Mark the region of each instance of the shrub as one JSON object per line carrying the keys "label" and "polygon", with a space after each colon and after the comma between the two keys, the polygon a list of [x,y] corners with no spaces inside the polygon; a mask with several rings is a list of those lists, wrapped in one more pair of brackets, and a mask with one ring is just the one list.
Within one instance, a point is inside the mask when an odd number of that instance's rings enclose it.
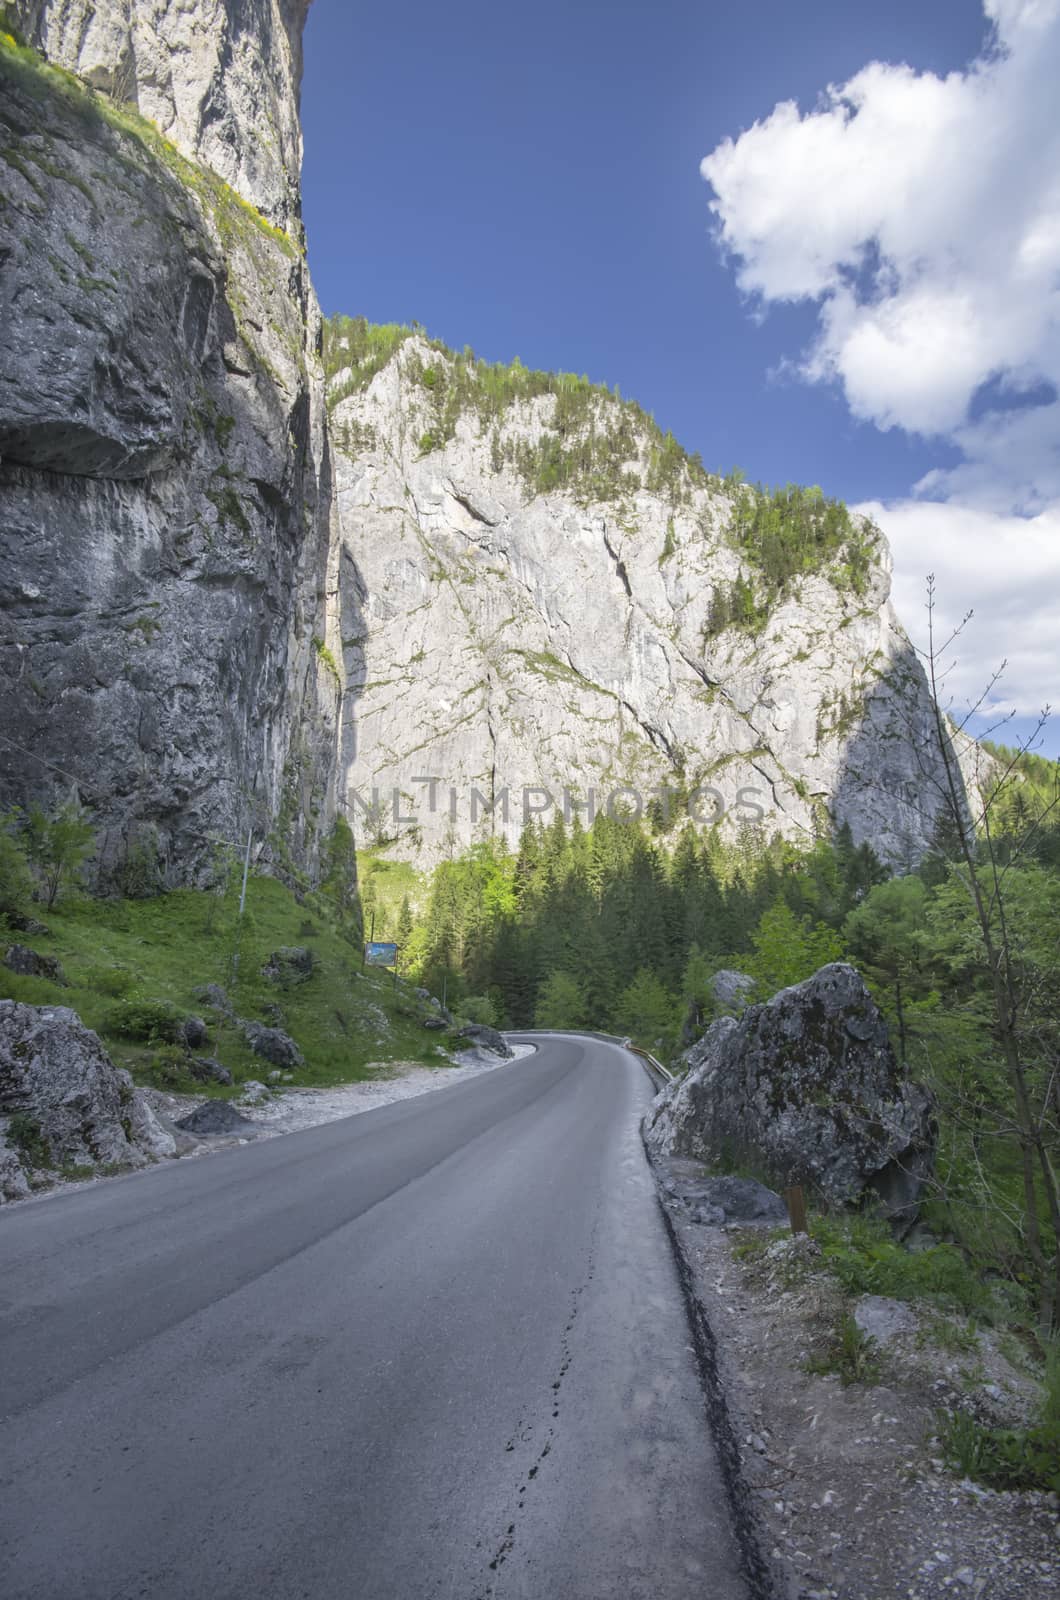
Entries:
{"label": "shrub", "polygon": [[489,996],[471,996],[461,1002],[459,1008],[462,1016],[471,1023],[495,1028],[498,1024],[497,1010],[493,999]]}
{"label": "shrub", "polygon": [[105,1030],[120,1037],[146,1042],[151,1045],[175,1044],[180,1040],[183,1016],[176,1008],[165,1002],[132,998],[121,1001],[107,1012],[104,1024]]}
{"label": "shrub", "polygon": [[837,1374],[845,1387],[854,1382],[875,1383],[880,1373],[877,1342],[860,1328],[852,1315],[848,1314],[842,1317],[823,1350],[808,1360],[806,1368],[808,1372],[820,1375]]}
{"label": "shrub", "polygon": [[177,1090],[189,1086],[192,1082],[188,1068],[188,1058],[185,1052],[176,1045],[166,1045],[156,1051],[152,1058],[147,1070],[149,1078],[159,1088]]}
{"label": "shrub", "polygon": [[30,1166],[43,1167],[52,1165],[51,1154],[38,1123],[25,1112],[17,1112],[7,1122],[6,1140]]}
{"label": "shrub", "polygon": [[966,1414],[958,1412],[940,1415],[937,1426],[943,1457],[949,1466],[963,1478],[968,1478],[1001,1490],[1036,1490],[1060,1492],[1060,1417],[1052,1416],[1027,1429],[1004,1429],[985,1426]]}
{"label": "shrub", "polygon": [[833,1272],[846,1292],[852,1295],[871,1293],[902,1300],[925,1298],[968,1312],[989,1307],[989,1293],[957,1247],[943,1243],[914,1253],[894,1242],[884,1224],[864,1216],[843,1219],[823,1218],[813,1220],[812,1233],[821,1246],[825,1265]]}
{"label": "shrub", "polygon": [[0,914],[20,912],[31,898],[32,882],[25,855],[11,831],[15,819],[11,816],[0,819]]}
{"label": "shrub", "polygon": [[115,967],[93,966],[81,970],[76,979],[77,986],[91,990],[97,993],[117,998],[127,995],[135,981],[134,974],[126,969]]}

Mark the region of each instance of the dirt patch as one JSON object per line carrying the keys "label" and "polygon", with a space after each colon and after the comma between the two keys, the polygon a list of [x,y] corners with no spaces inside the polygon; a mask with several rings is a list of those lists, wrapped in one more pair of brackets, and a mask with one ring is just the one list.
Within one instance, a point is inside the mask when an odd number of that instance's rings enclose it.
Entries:
{"label": "dirt patch", "polygon": [[[816,1258],[812,1240],[773,1239],[770,1223],[698,1221],[672,1177],[661,1194],[696,1302],[712,1331],[718,1373],[763,1554],[774,1568],[777,1592],[788,1600],[935,1600],[962,1595],[974,1600],[1052,1600],[1060,1590],[1060,1526],[1056,1496],[1042,1493],[998,1493],[955,1478],[938,1456],[935,1415],[957,1403],[989,1424],[1018,1427],[1034,1415],[1039,1387],[1003,1350],[997,1334],[977,1332],[958,1318],[940,1320],[918,1305],[887,1323],[885,1302],[879,1327],[887,1340],[847,1351],[845,1376],[806,1368],[845,1358],[831,1347],[837,1330],[856,1308]],[[736,1255],[756,1233],[758,1246],[743,1260]],[[880,1304],[862,1307],[866,1321],[881,1317]],[[845,1383],[860,1363],[865,1372]]]}

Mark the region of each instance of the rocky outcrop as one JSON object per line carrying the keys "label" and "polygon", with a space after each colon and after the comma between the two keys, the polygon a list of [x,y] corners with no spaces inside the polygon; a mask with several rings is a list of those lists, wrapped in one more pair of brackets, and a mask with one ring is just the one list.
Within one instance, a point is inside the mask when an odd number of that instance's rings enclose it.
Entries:
{"label": "rocky outcrop", "polygon": [[240,1023],[245,1040],[255,1054],[279,1068],[287,1070],[304,1067],[304,1059],[295,1041],[285,1032],[278,1028],[271,1028],[254,1020]]}
{"label": "rocky outcrop", "polygon": [[299,227],[302,144],[298,107],[302,67],[302,31],[311,0],[154,0],[149,6],[122,0],[20,0],[10,7],[27,39],[50,60],[78,75],[119,103],[131,106],[188,155],[216,171],[228,184],[281,228]]}
{"label": "rocky outcrop", "polygon": [[120,883],[130,855],[155,855],[164,885],[204,876],[220,840],[278,838],[278,848],[311,867],[333,814],[332,769],[340,688],[322,653],[334,639],[325,598],[332,501],[318,354],[319,319],[297,230],[296,45],[303,6],[278,0],[91,6],[65,3],[23,6],[23,28],[59,61],[114,90],[106,70],[122,68],[121,37],[130,36],[142,107],[174,136],[173,144],[128,106],[55,71],[33,54],[0,41],[0,314],[6,331],[0,361],[0,804],[78,795],[98,828],[100,877]]}
{"label": "rocky outcrop", "polygon": [[[587,807],[647,806],[657,785],[674,791],[673,806],[731,832],[751,822],[799,839],[835,818],[892,860],[913,860],[931,835],[938,802],[928,694],[922,670],[890,606],[890,556],[883,538],[866,524],[852,525],[868,564],[855,584],[844,551],[772,595],[733,533],[739,490],[693,466],[637,411],[603,391],[536,392],[516,375],[502,404],[492,375],[414,335],[380,369],[342,357],[345,324],[337,322],[328,347],[342,544],[338,605],[358,626],[343,624],[344,672],[357,722],[344,728],[343,782],[362,830],[438,858],[452,832],[464,842],[494,830],[515,841],[526,815],[589,814]],[[752,613],[733,625],[717,609],[742,583]],[[576,482],[547,487],[575,457],[588,463]]]}
{"label": "rocky outcrop", "polygon": [[500,1057],[505,1060],[514,1058],[514,1052],[500,1031],[486,1025],[471,1023],[467,1023],[457,1028],[454,1041],[458,1046],[467,1045]]}
{"label": "rocky outcrop", "polygon": [[[0,1000],[0,1128],[7,1153],[3,1160],[9,1168],[13,1151],[22,1169],[114,1166],[135,1167],[175,1152],[174,1141],[162,1128],[127,1072],[115,1068],[95,1033],[86,1028],[74,1012],[64,1007],[41,1008]],[[17,1197],[17,1175],[11,1171],[0,1186],[8,1198]]]}
{"label": "rocky outcrop", "polygon": [[887,1214],[898,1223],[913,1221],[922,1184],[932,1168],[935,1134],[931,1098],[925,1089],[909,1080],[895,1059],[884,1020],[855,968],[833,963],[799,986],[781,991],[766,1004],[750,1007],[739,1020],[727,1016],[714,1022],[690,1056],[688,1076],[660,1094],[645,1123],[645,1138],[654,1156],[746,1161],[762,1169],[776,1187],[804,1184],[832,1203],[850,1203],[874,1191]]}
{"label": "rocky outcrop", "polygon": [[752,998],[756,987],[755,979],[748,974],[729,969],[722,969],[715,973],[710,980],[710,989],[717,1014],[739,1015],[746,1009]]}
{"label": "rocky outcrop", "polygon": [[21,975],[42,977],[60,986],[66,986],[67,981],[61,965],[57,958],[41,954],[26,946],[17,943],[8,947],[3,957],[3,965],[11,971]]}

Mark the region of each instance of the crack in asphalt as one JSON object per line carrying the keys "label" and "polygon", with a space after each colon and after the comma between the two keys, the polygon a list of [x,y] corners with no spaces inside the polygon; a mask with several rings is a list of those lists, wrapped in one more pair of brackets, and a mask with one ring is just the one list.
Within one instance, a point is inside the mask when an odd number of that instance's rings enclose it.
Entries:
{"label": "crack in asphalt", "polygon": [[[574,1356],[571,1340],[579,1312],[581,1296],[589,1289],[595,1276],[595,1256],[597,1227],[594,1223],[589,1249],[587,1274],[584,1281],[572,1291],[569,1315],[560,1338],[560,1362],[556,1376],[550,1386],[551,1421],[543,1445],[518,1488],[517,1511],[523,1510],[530,1486],[536,1479],[552,1449],[556,1431],[555,1424],[560,1416],[559,1398],[564,1379],[571,1367]],[[498,1573],[515,1547],[517,1532],[517,1522],[509,1523],[488,1565],[490,1573]],[[505,1446],[505,1454],[514,1452],[518,1444],[530,1444],[536,1425],[520,1417],[513,1434]],[[492,1600],[496,1593],[492,1580],[487,1580],[485,1588],[475,1600]]]}

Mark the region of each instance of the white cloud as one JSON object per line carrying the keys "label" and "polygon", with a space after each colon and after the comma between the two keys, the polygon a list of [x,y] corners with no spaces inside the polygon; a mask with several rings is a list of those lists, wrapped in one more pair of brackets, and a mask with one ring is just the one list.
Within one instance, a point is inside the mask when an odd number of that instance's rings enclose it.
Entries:
{"label": "white cloud", "polygon": [[[738,283],[759,311],[774,302],[809,300],[819,305],[817,337],[798,369],[807,381],[838,381],[853,414],[876,425],[948,440],[963,452],[960,465],[928,474],[912,492],[945,502],[910,500],[876,510],[895,547],[897,602],[912,623],[918,616],[920,574],[934,564],[949,610],[978,601],[977,646],[990,660],[1014,634],[1019,640],[1006,681],[1023,709],[1059,691],[1054,596],[1060,597],[1060,467],[1060,334],[1060,0],[983,0],[990,33],[981,56],[965,70],[942,77],[903,65],[869,64],[844,85],[829,87],[811,111],[786,101],[737,138],[724,140],[703,162],[721,247],[733,262]],[[972,411],[972,401],[986,385],[1016,408]]]}
{"label": "white cloud", "polygon": [[889,504],[867,502],[855,508],[872,517],[887,535],[895,559],[894,600],[900,616],[918,642],[926,637],[926,575],[932,570],[936,580],[938,638],[943,639],[970,609],[975,614],[946,660],[957,660],[946,682],[958,710],[978,700],[995,670],[1007,663],[992,704],[1012,708],[1021,716],[1035,716],[1051,696],[1056,712],[1060,623],[1060,505],[1028,520],[955,504],[907,500]]}

